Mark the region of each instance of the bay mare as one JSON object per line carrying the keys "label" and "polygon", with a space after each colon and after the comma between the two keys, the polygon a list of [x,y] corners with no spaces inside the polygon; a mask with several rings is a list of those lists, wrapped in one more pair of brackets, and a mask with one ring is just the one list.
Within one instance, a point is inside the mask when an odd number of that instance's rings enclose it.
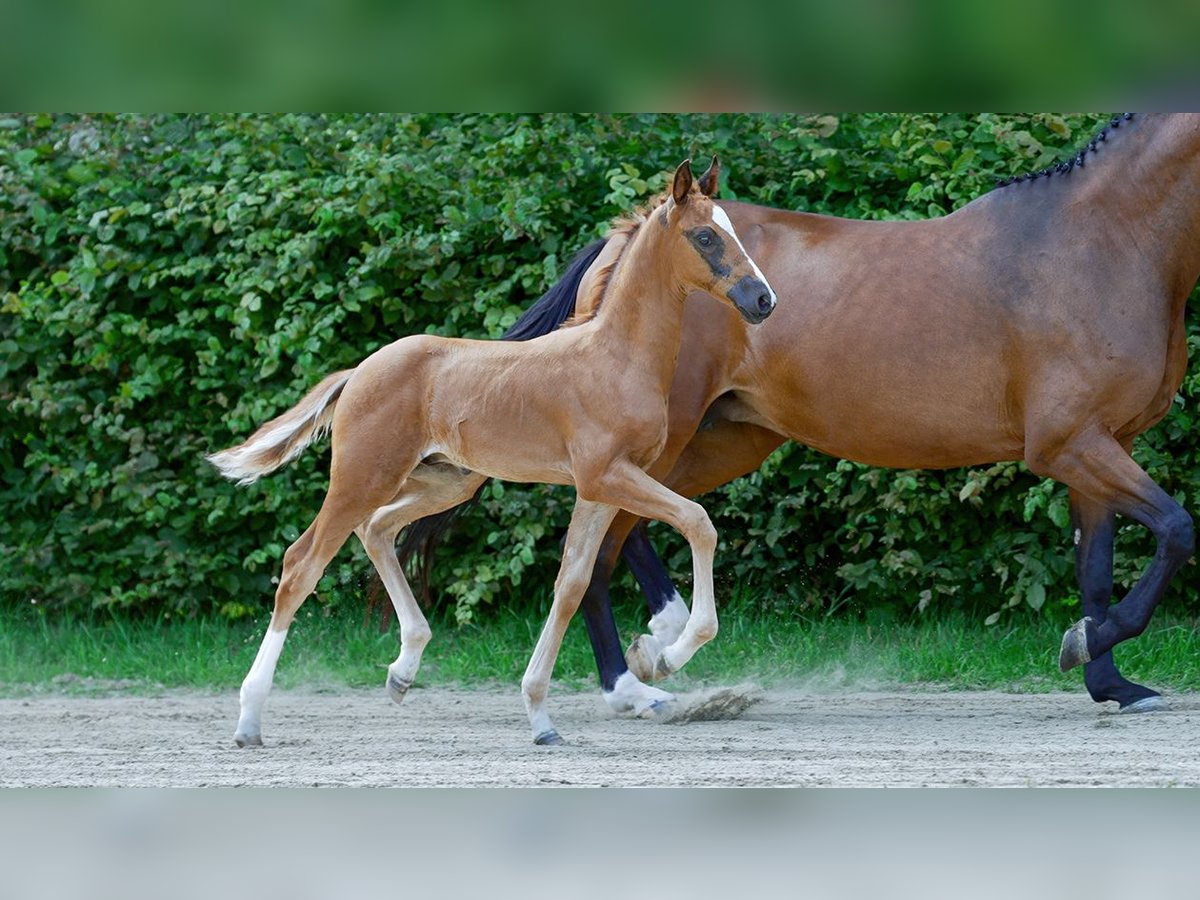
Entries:
{"label": "bay mare", "polygon": [[[386,589],[400,621],[401,651],[388,670],[387,688],[399,703],[412,683],[431,633],[394,554],[396,534],[414,519],[439,512],[470,497],[486,478],[576,485],[577,495],[550,612],[521,684],[535,742],[559,743],[545,705],[552,669],[566,626],[579,604],[603,537],[619,510],[668,522],[684,535],[692,549],[695,591],[689,623],[650,665],[665,675],[683,665],[717,630],[712,567],[717,534],[703,508],[663,487],[643,470],[661,454],[667,434],[667,397],[679,352],[685,299],[694,290],[718,298],[750,323],[762,322],[775,307],[775,296],[741,245],[729,220],[701,188],[715,184],[715,167],[696,183],[686,162],[677,169],[670,193],[644,218],[623,224],[624,251],[595,279],[589,314],[574,326],[522,343],[409,336],[378,350],[355,368],[328,376],[294,407],[259,429],[245,442],[209,457],[225,476],[249,483],[294,459],[328,427],[333,434],[329,489],[313,524],[286,550],[270,625],[240,692],[241,712],[235,736],[238,746],[261,745],[261,714],[290,624],[329,562],[353,532],[360,538]],[[654,713],[670,696],[629,677],[624,701],[637,713]]]}
{"label": "bay mare", "polygon": [[[1070,161],[1002,185],[947,216],[924,221],[862,221],[720,202],[783,301],[770,329],[747,329],[709,298],[692,298],[685,313],[683,347],[670,394],[669,432],[663,452],[647,471],[676,492],[694,497],[755,469],[783,440],[796,440],[833,456],[889,468],[947,468],[1016,460],[1068,487],[1084,618],[1067,630],[1059,655],[1063,670],[1083,663],[1085,684],[1094,701],[1116,701],[1126,711],[1161,708],[1158,692],[1123,678],[1112,659],[1112,647],[1144,630],[1172,575],[1194,552],[1192,518],[1130,458],[1131,442],[1167,414],[1186,367],[1185,302],[1200,275],[1200,115],[1140,115],[1117,117]],[[651,678],[656,645],[669,644],[688,621],[688,612],[634,516],[620,515],[607,534],[582,604],[606,696],[619,709],[614,686],[628,675],[607,595],[617,555],[624,554],[648,597],[651,634],[636,641],[627,658],[640,678]],[[1112,605],[1114,518],[1116,513],[1147,526],[1158,544],[1152,563],[1125,597]],[[432,521],[416,524],[401,548],[403,557],[422,547]],[[619,236],[598,253],[595,269],[619,250]],[[583,275],[579,296],[584,307],[591,271]]]}

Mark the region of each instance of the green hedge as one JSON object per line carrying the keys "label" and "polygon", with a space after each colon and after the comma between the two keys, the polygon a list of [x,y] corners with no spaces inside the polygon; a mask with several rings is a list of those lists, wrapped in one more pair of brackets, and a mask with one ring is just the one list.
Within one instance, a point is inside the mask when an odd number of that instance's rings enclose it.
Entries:
{"label": "green hedge", "polygon": [[[283,549],[310,522],[324,493],[328,455],[324,447],[256,486],[241,488],[220,480],[201,455],[235,442],[294,402],[317,380],[398,336],[415,332],[496,337],[556,278],[574,252],[602,230],[604,222],[663,186],[663,173],[687,155],[722,154],[726,197],[860,218],[919,218],[946,213],[990,188],[995,178],[1048,165],[1088,140],[1103,116],[888,115],[822,116],[226,116],[136,117],[44,116],[0,118],[0,500],[9,515],[0,539],[0,589],[5,607],[239,616],[268,608]],[[1064,491],[1011,464],[942,473],[875,470],[789,446],[776,453],[759,473],[713,494],[706,500],[723,538],[717,564],[724,595],[738,587],[779,608],[805,610],[872,604],[895,610],[953,605],[993,612],[1009,606],[1069,602],[1073,591]],[[572,495],[568,490],[491,484],[437,556],[434,585],[464,619],[485,603],[545,607]],[[1138,458],[1167,489],[1195,510],[1200,477],[1193,417],[1197,380],[1190,376],[1170,417],[1138,446]],[[360,604],[370,572],[354,541],[319,584],[318,603]],[[1118,581],[1128,584],[1152,547],[1140,528],[1119,535]],[[684,547],[666,528],[655,526],[676,575],[690,572]],[[1195,610],[1197,593],[1185,574],[1186,603]]]}

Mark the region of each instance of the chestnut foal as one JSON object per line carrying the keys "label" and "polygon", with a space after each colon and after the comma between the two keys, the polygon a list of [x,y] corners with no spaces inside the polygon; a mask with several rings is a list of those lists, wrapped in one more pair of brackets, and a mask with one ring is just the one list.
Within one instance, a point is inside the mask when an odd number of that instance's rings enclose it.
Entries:
{"label": "chestnut foal", "polygon": [[[421,335],[404,338],[373,353],[355,369],[330,374],[292,409],[258,429],[245,443],[208,457],[225,476],[247,484],[291,461],[327,428],[333,429],[330,486],[315,521],[286,551],[269,628],[241,689],[241,713],[234,739],[239,746],[261,745],[261,715],[287,631],[297,611],[351,532],[357,534],[385,585],[400,622],[401,652],[389,668],[386,687],[399,703],[415,677],[430,631],[394,554],[394,538],[406,524],[463,502],[490,476],[513,481],[576,485],[577,493],[549,614],[521,683],[535,744],[561,743],[545,707],[549,681],[563,635],[589,581],[600,544],[618,511],[667,522],[686,538],[693,553],[694,599],[689,623],[652,663],[663,674],[677,670],[717,632],[712,565],[717,535],[703,507],[663,487],[644,471],[660,454],[667,436],[667,400],[679,354],[685,297],[701,290],[738,310],[746,322],[761,323],[773,309],[777,299],[726,218],[696,184],[687,161],[677,168],[670,193],[640,220],[622,226],[631,237],[598,285],[593,317],[528,342],[477,341]],[[670,695],[629,678],[630,707],[640,714],[653,713]]]}

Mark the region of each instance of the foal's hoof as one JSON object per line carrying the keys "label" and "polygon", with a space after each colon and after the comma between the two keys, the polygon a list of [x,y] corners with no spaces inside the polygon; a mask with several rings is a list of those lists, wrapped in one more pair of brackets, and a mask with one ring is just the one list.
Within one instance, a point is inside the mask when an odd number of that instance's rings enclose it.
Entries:
{"label": "foal's hoof", "polygon": [[1120,707],[1119,712],[1123,714],[1126,713],[1140,713],[1164,711],[1169,710],[1170,706],[1166,699],[1158,695],[1152,695],[1140,699]]}
{"label": "foal's hoof", "polygon": [[1090,662],[1091,658],[1087,642],[1087,629],[1094,624],[1090,617],[1085,617],[1067,629],[1063,637],[1060,652],[1059,665],[1061,671],[1065,672],[1076,666]]}
{"label": "foal's hoof", "polygon": [[237,733],[234,737],[235,743],[239,748],[254,747],[259,747],[263,746],[261,734],[245,734]]}
{"label": "foal's hoof", "polygon": [[661,645],[655,637],[645,634],[636,637],[626,652],[625,658],[628,669],[642,682],[660,681],[673,673],[673,669],[666,663]]}
{"label": "foal's hoof", "polygon": [[565,741],[555,730],[551,729],[540,734],[534,738],[535,745],[545,746],[560,745],[564,745]]}
{"label": "foal's hoof", "polygon": [[386,686],[391,699],[398,704],[402,703],[409,689],[412,685],[412,681],[405,681],[389,673],[386,682]]}
{"label": "foal's hoof", "polygon": [[649,635],[639,635],[630,645],[625,654],[626,665],[630,671],[639,681],[646,682],[652,680],[655,661],[661,653],[661,648],[656,638]]}

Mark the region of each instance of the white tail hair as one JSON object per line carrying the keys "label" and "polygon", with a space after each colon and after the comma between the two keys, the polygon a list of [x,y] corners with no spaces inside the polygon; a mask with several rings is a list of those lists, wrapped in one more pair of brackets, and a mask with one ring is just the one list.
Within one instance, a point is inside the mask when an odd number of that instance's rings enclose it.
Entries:
{"label": "white tail hair", "polygon": [[355,369],[349,369],[333,373],[324,379],[290,410],[260,427],[251,437],[241,444],[210,455],[205,458],[220,470],[222,475],[243,485],[249,484],[281,467],[297,457],[308,446],[321,437],[330,426],[337,401]]}

